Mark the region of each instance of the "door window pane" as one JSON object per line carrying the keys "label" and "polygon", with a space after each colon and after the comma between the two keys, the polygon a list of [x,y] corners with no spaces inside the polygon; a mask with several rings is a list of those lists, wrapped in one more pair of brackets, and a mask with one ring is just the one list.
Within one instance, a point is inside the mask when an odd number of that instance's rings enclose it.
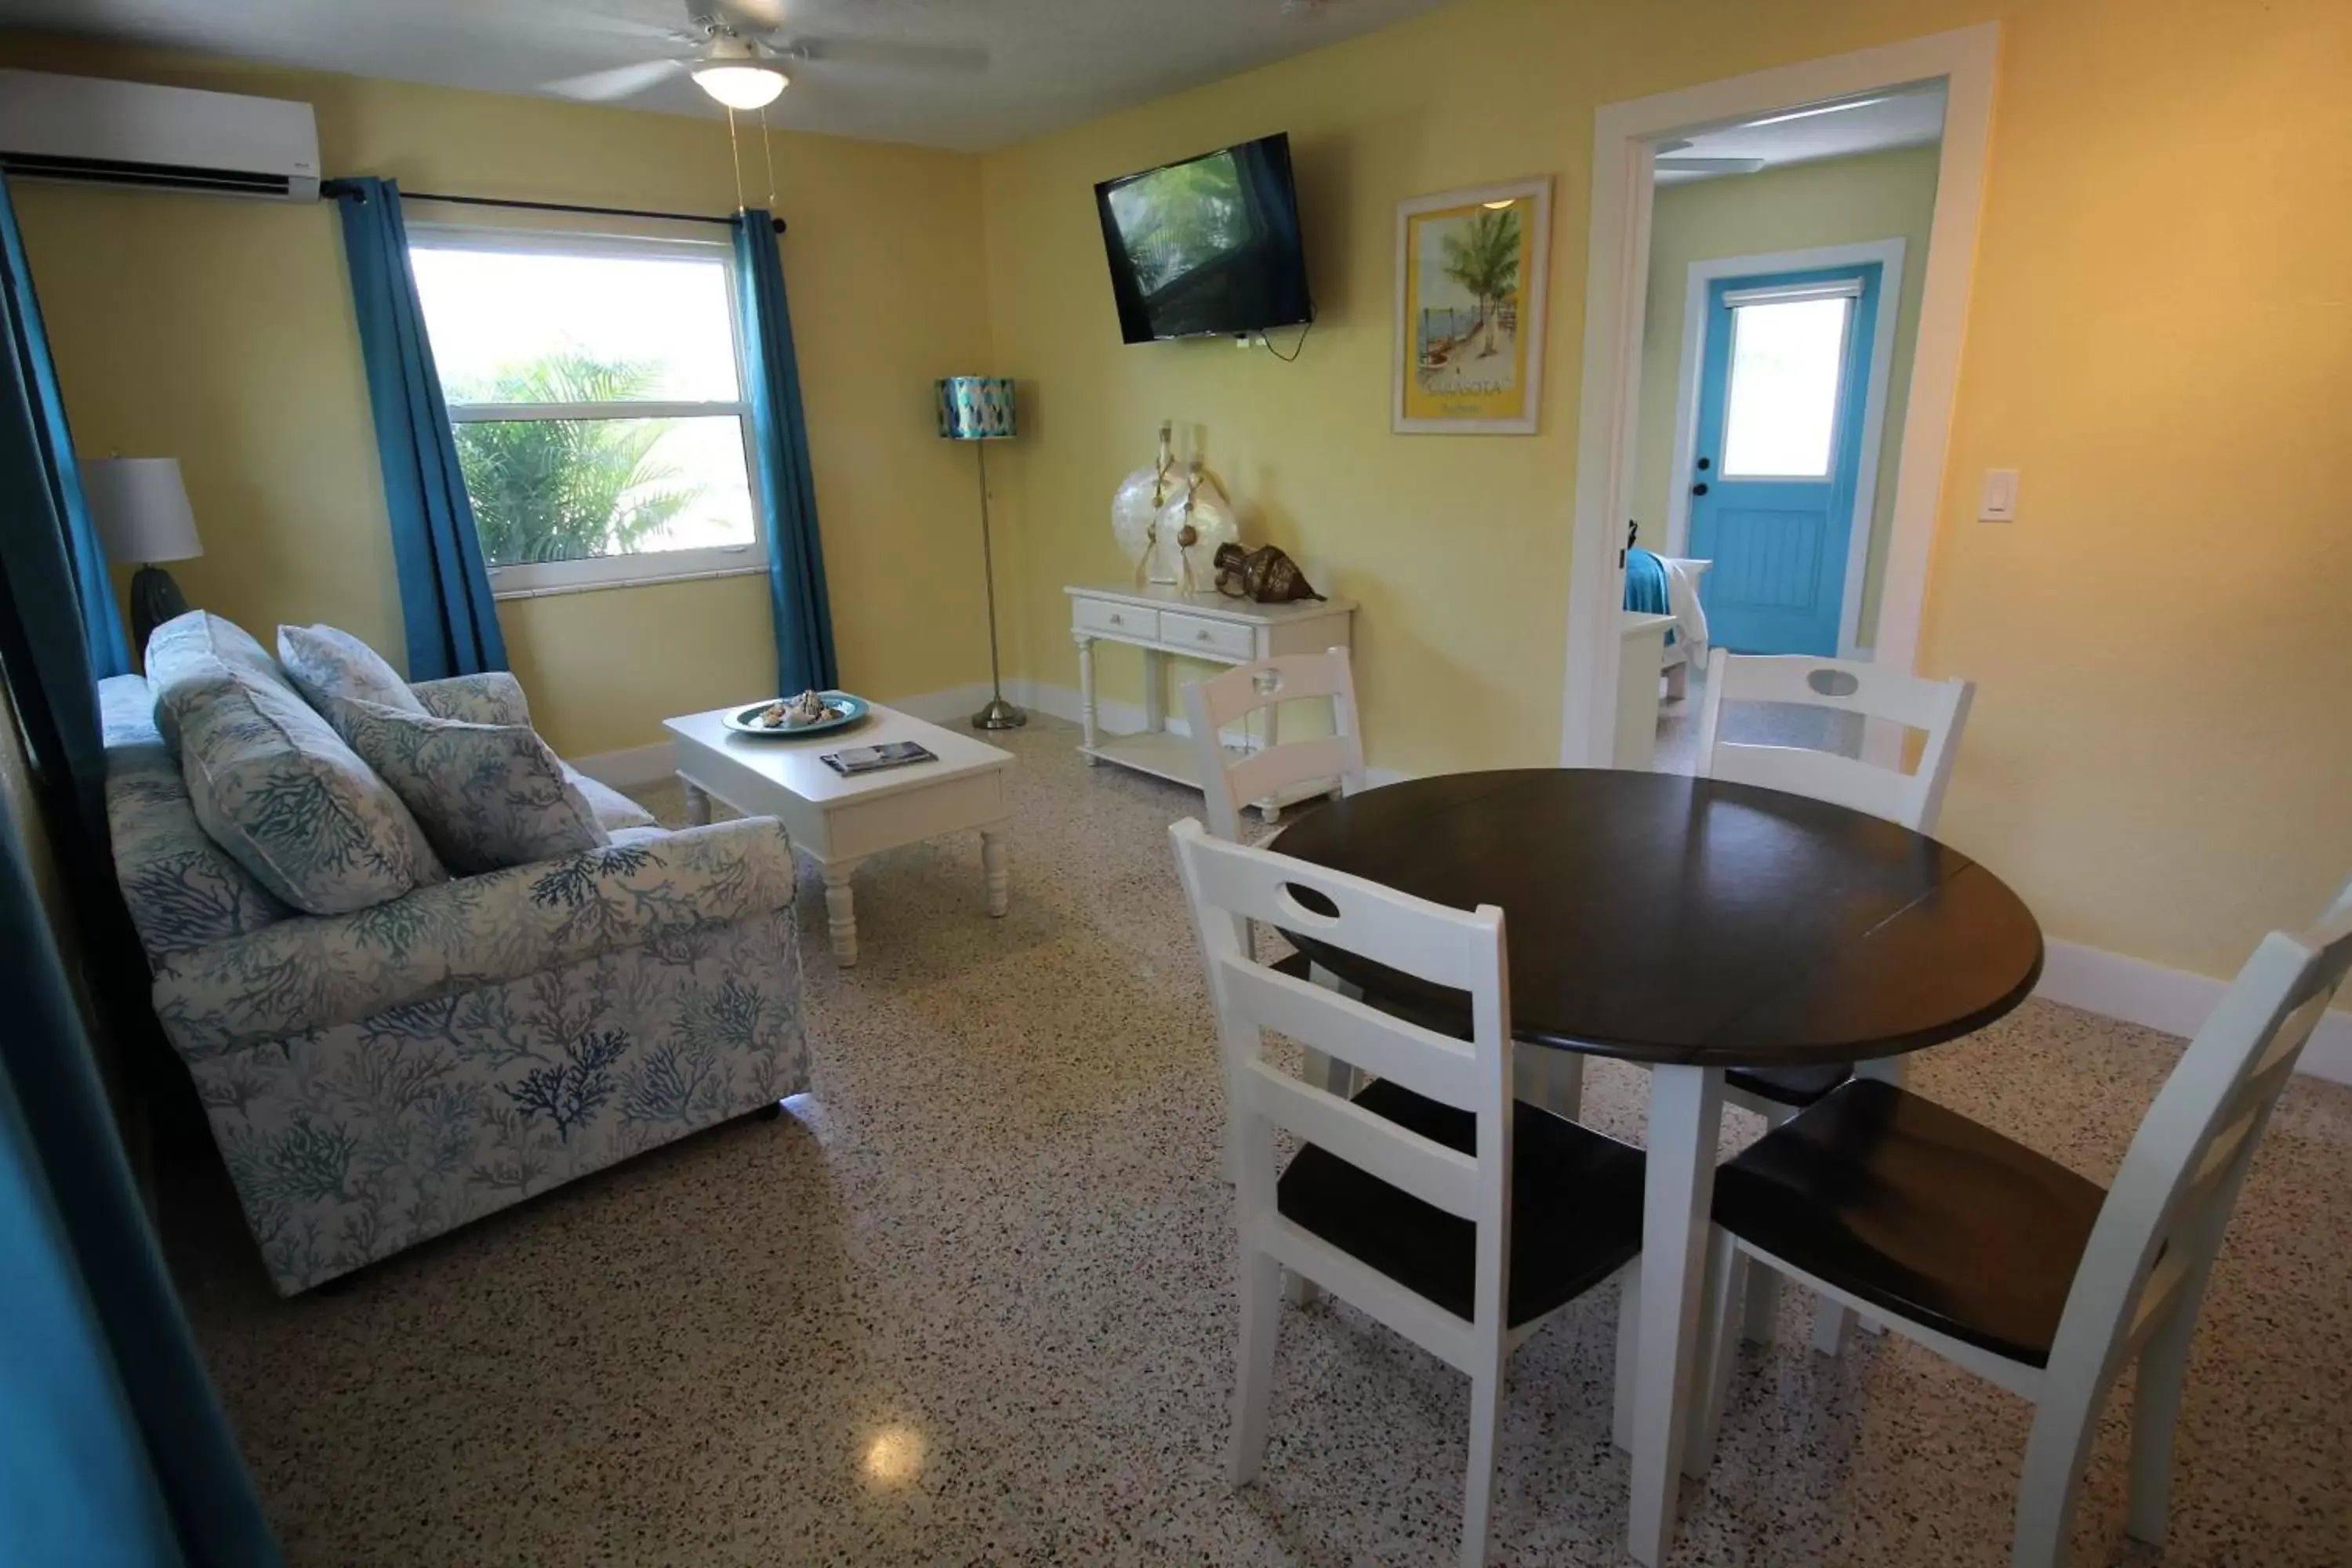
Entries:
{"label": "door window pane", "polygon": [[[719,258],[580,254],[518,249],[499,250],[418,244],[410,254],[445,395],[451,405],[532,401],[734,401],[740,397],[726,264]],[[614,388],[584,396],[542,397],[526,372],[558,361],[602,368]]]}
{"label": "door window pane", "polygon": [[750,545],[756,540],[740,418],[719,416],[675,418],[478,419],[454,425],[461,467],[488,563],[492,567],[686,549]]}
{"label": "door window pane", "polygon": [[1749,304],[1734,307],[1723,471],[1724,477],[1826,479],[1831,468],[1852,298],[1842,297]]}

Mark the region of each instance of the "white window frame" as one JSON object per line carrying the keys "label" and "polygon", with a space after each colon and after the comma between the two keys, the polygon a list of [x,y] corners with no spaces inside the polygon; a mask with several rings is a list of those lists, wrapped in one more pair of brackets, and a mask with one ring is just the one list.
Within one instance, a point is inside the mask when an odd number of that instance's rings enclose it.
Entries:
{"label": "white window frame", "polygon": [[558,562],[490,565],[488,571],[494,597],[503,599],[766,572],[765,501],[751,407],[735,257],[729,243],[674,237],[420,224],[410,228],[411,249],[464,249],[503,254],[562,254],[617,258],[677,257],[719,263],[724,270],[730,334],[735,354],[739,395],[735,400],[531,404],[448,404],[452,425],[534,419],[625,419],[730,416],[739,419],[752,514],[752,538],[745,544],[644,552]]}

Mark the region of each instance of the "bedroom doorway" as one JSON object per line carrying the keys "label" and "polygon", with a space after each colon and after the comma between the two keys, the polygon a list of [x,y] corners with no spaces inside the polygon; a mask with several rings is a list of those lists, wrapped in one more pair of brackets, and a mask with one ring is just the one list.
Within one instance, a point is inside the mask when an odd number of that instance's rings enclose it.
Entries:
{"label": "bedroom doorway", "polygon": [[[1691,673],[1717,640],[1741,651],[1822,653],[1913,668],[1948,438],[1982,182],[1999,26],[1989,24],[1605,107],[1598,110],[1561,755],[1567,765],[1643,765],[1625,738],[1655,729],[1659,766],[1677,766],[1672,725],[1622,705],[1664,701],[1666,720],[1696,713],[1703,688]],[[1663,656],[1630,632],[1629,584],[1653,614],[1673,617]],[[1908,190],[1907,202],[1879,200],[1892,185]],[[1854,741],[1874,756],[1882,737]]]}

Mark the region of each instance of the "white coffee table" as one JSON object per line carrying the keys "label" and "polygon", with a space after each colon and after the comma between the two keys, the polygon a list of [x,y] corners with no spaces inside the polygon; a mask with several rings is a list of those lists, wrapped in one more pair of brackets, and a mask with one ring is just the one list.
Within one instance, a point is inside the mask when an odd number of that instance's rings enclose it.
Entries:
{"label": "white coffee table", "polygon": [[[794,845],[818,863],[824,883],[834,957],[845,968],[858,960],[852,876],[860,860],[885,850],[963,830],[981,833],[988,913],[1000,918],[1008,910],[1009,885],[1003,826],[1011,811],[1007,775],[1014,761],[1013,753],[876,703],[866,720],[845,730],[802,739],[752,737],[729,730],[723,721],[737,707],[665,721],[675,742],[675,768],[685,786],[688,822],[708,823],[711,796],[744,814],[780,818]],[[919,742],[940,759],[853,777],[843,777],[820,759],[824,752],[904,741]]]}

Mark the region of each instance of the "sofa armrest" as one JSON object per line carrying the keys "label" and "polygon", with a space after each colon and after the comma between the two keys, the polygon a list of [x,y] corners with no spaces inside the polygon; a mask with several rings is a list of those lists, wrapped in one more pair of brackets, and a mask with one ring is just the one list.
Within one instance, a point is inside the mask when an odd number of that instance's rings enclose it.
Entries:
{"label": "sofa armrest", "polygon": [[493,671],[411,684],[410,690],[434,717],[473,723],[530,726],[530,721],[524,691],[511,672]]}
{"label": "sofa armrest", "polygon": [[183,1057],[194,1061],[252,1042],[278,1039],[361,1019],[385,1010],[579,963],[607,952],[670,941],[688,942],[710,927],[787,907],[795,889],[793,853],[782,827],[772,817],[730,821],[431,886],[350,915],[288,919],[244,937],[162,957],[154,969],[156,1011]]}

